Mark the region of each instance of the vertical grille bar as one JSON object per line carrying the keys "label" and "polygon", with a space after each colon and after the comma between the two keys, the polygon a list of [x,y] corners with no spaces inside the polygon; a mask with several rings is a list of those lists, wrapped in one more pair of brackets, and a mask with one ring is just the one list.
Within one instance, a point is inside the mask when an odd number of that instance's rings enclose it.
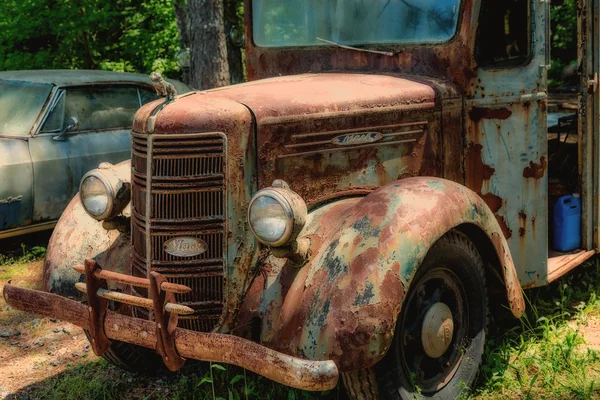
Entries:
{"label": "vertical grille bar", "polygon": [[[132,240],[133,244],[132,259],[133,275],[146,277],[150,271],[160,272],[170,281],[186,285],[194,289],[191,293],[177,296],[177,301],[195,309],[194,315],[180,317],[179,326],[187,329],[210,331],[217,328],[224,309],[226,278],[226,197],[225,193],[226,137],[221,133],[212,133],[181,135],[142,135],[133,133],[132,160]],[[176,256],[165,252],[165,245],[169,240],[183,237],[194,238],[207,244],[205,252],[188,257]],[[136,316],[149,318],[146,310],[134,309]],[[138,288],[133,291],[139,295],[148,296],[145,290]]]}

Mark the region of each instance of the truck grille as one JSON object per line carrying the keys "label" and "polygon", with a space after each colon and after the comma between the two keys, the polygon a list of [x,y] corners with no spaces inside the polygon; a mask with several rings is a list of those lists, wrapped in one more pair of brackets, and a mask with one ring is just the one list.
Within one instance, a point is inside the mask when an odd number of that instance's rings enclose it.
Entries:
{"label": "truck grille", "polygon": [[[220,133],[189,134],[183,135],[142,135],[134,133],[132,149],[132,268],[134,276],[146,277],[149,270],[161,272],[170,282],[187,285],[194,290],[190,293],[177,296],[177,301],[193,308],[196,312],[192,316],[179,316],[179,326],[186,329],[208,332],[216,327],[222,314],[225,300],[224,295],[226,203],[225,193],[226,137]],[[201,254],[190,257],[173,256],[163,250],[164,242],[177,237],[192,237],[202,239],[207,245],[207,250]],[[148,311],[136,307],[133,312],[139,317],[148,318]],[[134,293],[144,297],[148,295],[146,290],[133,288]],[[150,177],[150,196],[147,195],[149,173]]]}

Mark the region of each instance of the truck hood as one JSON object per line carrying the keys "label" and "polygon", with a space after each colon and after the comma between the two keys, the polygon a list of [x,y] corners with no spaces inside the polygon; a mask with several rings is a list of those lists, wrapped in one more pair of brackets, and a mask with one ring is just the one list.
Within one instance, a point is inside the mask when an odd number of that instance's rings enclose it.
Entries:
{"label": "truck hood", "polygon": [[[458,91],[451,85],[440,81],[419,77],[339,73],[309,74],[273,78],[188,94],[180,97],[176,102],[168,105],[161,110],[154,132],[159,133],[184,133],[190,131],[195,132],[220,125],[214,123],[224,116],[223,124],[227,125],[227,110],[236,106],[228,103],[230,101],[244,105],[252,111],[258,124],[267,123],[276,123],[279,119],[286,120],[318,114],[321,117],[329,113],[359,112],[365,110],[432,108],[440,104],[443,99],[459,97]],[[146,120],[163,100],[159,100],[142,107],[134,122],[134,130],[138,132],[146,132]]]}
{"label": "truck hood", "polygon": [[[173,103],[166,104],[157,114],[155,121],[146,122],[152,114],[156,114],[162,102],[155,102],[145,106],[137,113],[134,128],[135,132],[172,133],[205,132],[225,132],[230,148],[244,142],[251,147],[243,147],[256,154],[258,187],[269,186],[274,179],[285,179],[309,202],[318,202],[322,197],[359,189],[370,190],[403,177],[424,175],[431,176],[442,176],[441,108],[444,100],[461,97],[455,87],[441,81],[417,77],[338,73],[278,77],[181,96]],[[241,137],[231,132],[247,132]],[[247,115],[249,111],[252,116],[250,123]]]}
{"label": "truck hood", "polygon": [[273,118],[289,117],[304,115],[356,111],[362,109],[374,109],[390,107],[399,107],[419,104],[433,107],[436,100],[436,84],[399,77],[380,75],[354,74],[331,73],[329,74],[312,74],[272,78],[240,85],[203,92],[202,95],[223,97],[243,103],[252,110],[259,122]]}

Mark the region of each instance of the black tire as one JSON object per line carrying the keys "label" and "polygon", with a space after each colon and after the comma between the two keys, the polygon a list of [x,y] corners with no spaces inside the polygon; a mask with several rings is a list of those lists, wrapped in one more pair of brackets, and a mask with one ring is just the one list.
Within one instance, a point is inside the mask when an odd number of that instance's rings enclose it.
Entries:
{"label": "black tire", "polygon": [[[484,350],[488,317],[488,299],[483,264],[480,254],[467,236],[457,231],[451,231],[439,240],[429,251],[411,283],[399,316],[392,345],[385,357],[374,368],[380,398],[393,400],[416,399],[454,399],[464,392],[470,390],[477,377]],[[425,352],[422,342],[421,328],[426,311],[436,302],[443,302],[452,312],[452,319],[454,326],[452,339],[449,346],[439,358],[431,358]]]}
{"label": "black tire", "polygon": [[[157,353],[150,349],[120,341],[111,340],[111,344],[102,357],[112,364],[127,371],[148,375],[154,375],[166,370],[162,359]],[[84,332],[91,343],[89,332],[85,329]]]}

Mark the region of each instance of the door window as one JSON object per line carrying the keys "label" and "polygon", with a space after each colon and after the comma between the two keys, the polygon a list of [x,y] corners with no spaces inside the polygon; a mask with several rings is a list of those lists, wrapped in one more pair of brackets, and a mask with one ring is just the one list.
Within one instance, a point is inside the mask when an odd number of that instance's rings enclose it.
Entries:
{"label": "door window", "polygon": [[144,88],[138,88],[140,95],[140,99],[141,105],[143,105],[151,101],[153,101],[159,98],[159,97],[154,90],[152,90]]}
{"label": "door window", "polygon": [[479,65],[485,67],[507,68],[524,64],[529,60],[531,52],[530,0],[483,0],[481,5],[475,54],[475,58]]}
{"label": "door window", "polygon": [[133,87],[90,87],[68,88],[55,104],[42,128],[41,133],[54,133],[65,129],[71,116],[78,120],[79,125],[76,131],[95,131],[121,128],[128,129],[132,126],[133,117],[140,105],[137,88]]}

